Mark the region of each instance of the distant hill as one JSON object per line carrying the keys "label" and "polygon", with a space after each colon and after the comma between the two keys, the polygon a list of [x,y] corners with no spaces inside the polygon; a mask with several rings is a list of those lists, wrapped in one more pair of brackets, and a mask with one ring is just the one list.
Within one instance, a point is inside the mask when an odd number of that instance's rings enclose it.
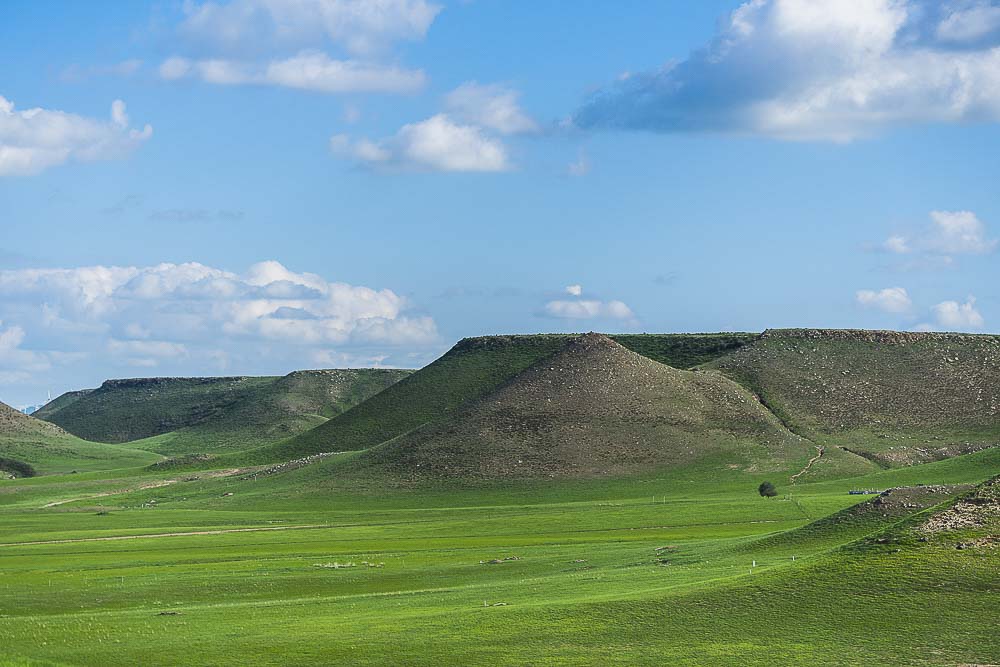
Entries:
{"label": "distant hill", "polygon": [[1000,336],[872,331],[795,329],[766,331],[758,340],[708,364],[754,391],[792,430],[819,443],[840,446],[862,454],[885,467],[934,460],[1000,444]]}
{"label": "distant hill", "polygon": [[[512,478],[554,478],[616,476],[649,472],[663,466],[705,465],[763,473],[800,469],[816,452],[814,446],[790,432],[745,389],[718,373],[685,371],[664,365],[631,351],[604,335],[589,334],[564,341],[558,352],[540,360],[484,396],[436,422],[367,451],[356,459],[355,465],[405,481],[447,477],[467,481]],[[860,471],[871,465],[859,459],[852,464]]]}
{"label": "distant hill", "polygon": [[80,390],[70,391],[61,395],[38,408],[32,415],[39,419],[47,420],[57,412],[94,391],[94,389],[84,389]]}
{"label": "distant hill", "polygon": [[0,402],[0,475],[26,477],[48,473],[93,470],[147,465],[161,459],[157,454],[116,446],[84,441],[72,435],[55,425],[25,414]]}
{"label": "distant hill", "polygon": [[[255,462],[278,461],[327,451],[350,451],[368,449],[438,418],[466,403],[479,398],[538,361],[560,350],[576,334],[538,334],[473,337],[461,340],[443,356],[399,383],[330,421],[287,441],[252,452],[247,460]],[[622,334],[609,336],[625,346],[660,362],[684,368],[707,362],[751,342],[758,334]]]}
{"label": "distant hill", "polygon": [[392,369],[339,369],[295,372],[283,377],[148,378],[138,379],[108,380],[98,389],[58,398],[40,411],[46,419],[79,436],[90,440],[117,443],[129,442],[134,447],[170,454],[205,453],[257,446],[286,438],[318,425],[409,375],[412,371]]}

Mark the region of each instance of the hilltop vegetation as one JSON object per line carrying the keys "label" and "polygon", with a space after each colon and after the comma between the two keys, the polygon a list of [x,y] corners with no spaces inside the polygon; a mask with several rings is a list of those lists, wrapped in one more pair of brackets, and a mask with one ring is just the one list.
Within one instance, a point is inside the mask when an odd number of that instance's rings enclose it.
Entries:
{"label": "hilltop vegetation", "polygon": [[1000,443],[1000,336],[869,331],[773,330],[765,332],[757,341],[709,364],[755,392],[793,431],[824,445],[839,446],[863,454],[884,467],[941,459]]}
{"label": "hilltop vegetation", "polygon": [[284,439],[318,425],[409,375],[410,371],[391,369],[339,369],[295,372],[282,377],[158,378],[107,381],[98,389],[64,403],[61,408],[45,409],[47,419],[78,435],[95,441],[128,442],[134,447],[171,455],[213,452],[244,448]]}

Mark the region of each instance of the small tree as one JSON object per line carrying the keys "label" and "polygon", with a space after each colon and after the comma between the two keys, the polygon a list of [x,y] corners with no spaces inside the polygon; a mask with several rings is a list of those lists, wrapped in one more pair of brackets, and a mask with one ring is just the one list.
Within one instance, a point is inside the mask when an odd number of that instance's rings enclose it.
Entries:
{"label": "small tree", "polygon": [[759,485],[758,490],[760,496],[770,498],[779,495],[774,485],[770,482],[765,481]]}

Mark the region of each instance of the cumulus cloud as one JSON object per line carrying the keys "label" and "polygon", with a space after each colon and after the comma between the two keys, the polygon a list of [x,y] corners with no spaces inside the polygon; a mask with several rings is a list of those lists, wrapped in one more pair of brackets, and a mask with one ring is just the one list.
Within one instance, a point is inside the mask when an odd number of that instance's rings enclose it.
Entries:
{"label": "cumulus cloud", "polygon": [[[393,291],[328,281],[317,274],[294,272],[276,261],[257,263],[241,274],[193,262],[139,267],[100,266],[59,269],[17,269],[0,271],[0,317],[10,324],[0,326],[0,372],[12,376],[42,370],[67,361],[85,359],[109,369],[119,366],[175,369],[187,361],[202,369],[215,360],[240,358],[249,366],[256,366],[265,357],[280,358],[301,367],[323,352],[339,355],[389,354],[386,350],[433,345],[438,340],[435,324],[431,317],[414,313],[406,299]],[[23,349],[31,341],[35,352]]]}
{"label": "cumulus cloud", "polygon": [[358,139],[342,134],[331,137],[330,148],[334,154],[370,166],[386,169],[404,169],[449,172],[503,172],[513,168],[502,136],[535,132],[539,127],[518,105],[518,92],[496,84],[484,85],[469,81],[445,96],[445,111],[424,120],[404,125],[392,136],[376,140],[364,138]]}
{"label": "cumulus cloud", "polygon": [[464,122],[493,130],[502,134],[515,134],[536,132],[539,128],[537,123],[519,107],[519,92],[498,84],[482,85],[472,81],[462,85],[448,94],[445,99],[445,106],[448,112]]}
{"label": "cumulus cloud", "polygon": [[581,296],[583,290],[581,285],[577,284],[566,286],[565,291],[566,293],[573,296]]}
{"label": "cumulus cloud", "polygon": [[890,287],[878,291],[872,290],[860,290],[856,292],[856,300],[862,306],[874,308],[889,313],[905,313],[912,307],[912,301],[905,288],[899,287]]}
{"label": "cumulus cloud", "polygon": [[942,328],[957,330],[972,329],[981,329],[985,324],[984,318],[975,306],[976,298],[971,295],[963,304],[956,301],[944,301],[934,306],[932,310],[938,325]]}
{"label": "cumulus cloud", "polygon": [[574,123],[583,128],[611,128],[665,132],[709,131],[757,134],[782,139],[848,141],[890,126],[923,123],[996,122],[1000,117],[1000,39],[994,2],[943,2],[925,0],[749,0],[734,11],[711,43],[683,60],[654,71],[629,75],[599,92],[575,114]]}
{"label": "cumulus cloud", "polygon": [[262,64],[222,59],[191,60],[174,56],[161,64],[159,71],[162,78],[169,80],[196,78],[208,83],[223,85],[269,85],[328,93],[408,93],[420,90],[427,82],[423,71],[405,69],[395,66],[361,62],[353,60],[336,60],[321,52],[302,52],[292,57],[270,61]]}
{"label": "cumulus cloud", "polygon": [[997,249],[1000,240],[991,237],[985,224],[972,211],[933,211],[929,214],[931,224],[925,229],[912,234],[891,236],[883,242],[882,248],[891,253],[903,255],[913,254],[920,255],[923,259],[912,264],[917,268],[938,267],[952,265],[954,256],[961,255],[983,255],[991,253]]}
{"label": "cumulus cloud", "polygon": [[423,121],[405,125],[392,137],[374,142],[366,139],[354,140],[344,135],[337,135],[331,138],[330,147],[335,154],[372,166],[450,172],[502,172],[511,168],[506,148],[501,141],[486,134],[480,127],[460,124],[444,114],[439,114]]}
{"label": "cumulus cloud", "polygon": [[0,176],[29,175],[36,174],[48,168],[72,161],[80,162],[123,158],[152,135],[152,127],[146,124],[142,130],[129,129],[129,119],[124,102],[116,100],[112,103],[109,121],[97,120],[61,111],[33,107],[22,111],[15,109],[14,103],[0,96]]}

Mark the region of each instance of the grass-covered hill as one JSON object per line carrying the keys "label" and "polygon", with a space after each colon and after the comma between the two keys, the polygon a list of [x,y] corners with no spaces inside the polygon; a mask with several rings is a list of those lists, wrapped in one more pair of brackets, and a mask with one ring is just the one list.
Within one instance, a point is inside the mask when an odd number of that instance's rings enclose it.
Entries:
{"label": "grass-covered hill", "polygon": [[1000,443],[1000,336],[872,331],[795,329],[767,331],[756,341],[708,364],[749,388],[795,432],[823,444],[841,446],[860,453],[885,466],[940,459]]}
{"label": "grass-covered hill", "polygon": [[107,381],[99,388],[65,403],[60,409],[46,410],[48,420],[77,435],[91,440],[116,443],[131,442],[132,446],[168,454],[204,453],[256,446],[284,439],[311,428],[344,411],[409,375],[411,371],[391,369],[339,369],[333,370],[298,371],[282,377],[152,378]]}
{"label": "grass-covered hill", "polygon": [[[610,477],[644,473],[665,466],[711,465],[723,469],[772,473],[802,469],[816,452],[813,444],[791,433],[744,388],[718,373],[686,371],[667,366],[629,350],[603,334],[588,334],[564,341],[557,352],[542,359],[486,395],[439,420],[375,448],[358,457],[354,464],[403,480],[446,478],[468,481],[513,478]],[[859,472],[872,464],[857,458],[852,465]]]}
{"label": "grass-covered hill", "polygon": [[130,467],[150,464],[160,459],[158,455],[148,452],[122,447],[84,441],[72,435],[55,425],[24,414],[0,402],[0,476],[31,477],[40,474]]}
{"label": "grass-covered hill", "polygon": [[[575,335],[559,334],[472,337],[461,340],[442,357],[402,381],[334,419],[287,441],[249,454],[245,459],[255,462],[268,462],[333,451],[356,451],[370,448],[433,421],[471,401],[475,401],[538,361],[560,350]],[[680,368],[688,368],[710,361],[741,347],[756,338],[756,334],[622,334],[609,336],[622,345],[656,361]]]}
{"label": "grass-covered hill", "polygon": [[94,389],[83,389],[66,392],[53,399],[31,414],[39,419],[48,421],[52,415],[94,391]]}

